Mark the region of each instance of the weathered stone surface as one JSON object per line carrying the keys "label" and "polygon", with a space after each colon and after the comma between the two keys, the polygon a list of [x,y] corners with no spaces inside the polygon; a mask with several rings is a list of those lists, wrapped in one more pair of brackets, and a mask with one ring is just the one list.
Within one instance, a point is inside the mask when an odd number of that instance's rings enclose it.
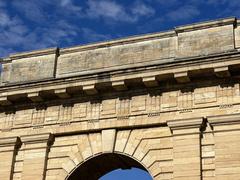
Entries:
{"label": "weathered stone surface", "polygon": [[234,49],[234,34],[233,25],[226,25],[228,26],[210,28],[197,30],[196,31],[182,32],[178,33],[178,57],[181,58],[181,57],[196,56],[206,55],[232,50]]}
{"label": "weathered stone surface", "polygon": [[57,58],[56,49],[48,49],[46,50],[45,50],[33,52],[18,54],[10,56],[10,61],[3,65],[3,69],[2,84],[9,83],[15,83],[31,81],[37,80],[54,78],[56,58]]}
{"label": "weathered stone surface", "polygon": [[239,163],[240,118],[240,90],[239,77],[240,60],[238,23],[234,17],[221,20],[180,27],[172,31],[77,47],[61,49],[59,55],[56,49],[43,50],[13,55],[3,61],[3,71],[1,75],[0,98],[0,179],[6,180],[37,179],[55,180],[98,179],[107,172],[120,168],[127,169],[131,167],[137,167],[149,172],[153,179],[176,180],[232,180],[239,179],[240,173]]}

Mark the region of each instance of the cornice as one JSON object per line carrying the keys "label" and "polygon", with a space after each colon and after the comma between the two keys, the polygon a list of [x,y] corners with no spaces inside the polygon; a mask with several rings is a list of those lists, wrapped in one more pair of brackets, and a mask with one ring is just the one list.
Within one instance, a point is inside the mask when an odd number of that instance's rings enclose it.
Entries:
{"label": "cornice", "polygon": [[235,27],[237,23],[237,21],[236,17],[230,17],[228,18],[220,19],[212,21],[207,21],[199,23],[190,24],[190,25],[179,26],[175,28],[176,33],[186,32],[198,30],[203,29],[214,27],[222,26],[227,25],[233,25]]}
{"label": "cornice", "polygon": [[171,31],[167,31],[155,33],[140,35],[127,37],[125,38],[118,39],[107,41],[102,42],[94,43],[78,46],[71,47],[67,48],[61,48],[60,51],[60,55],[69,53],[86,51],[89,50],[93,50],[102,48],[106,48],[115,46],[128,44],[140,42],[150,40],[162,38],[164,38],[176,36],[176,34],[174,30],[169,30]]}
{"label": "cornice", "polygon": [[10,60],[15,60],[25,58],[34,57],[48,55],[53,54],[57,54],[58,50],[58,48],[56,47],[52,48],[42,49],[41,50],[26,52],[19,53],[13,54],[12,53],[9,57]]}
{"label": "cornice", "polygon": [[219,125],[232,124],[240,124],[240,114],[229,114],[229,115],[213,116],[208,116],[207,119],[209,123],[213,126]]}

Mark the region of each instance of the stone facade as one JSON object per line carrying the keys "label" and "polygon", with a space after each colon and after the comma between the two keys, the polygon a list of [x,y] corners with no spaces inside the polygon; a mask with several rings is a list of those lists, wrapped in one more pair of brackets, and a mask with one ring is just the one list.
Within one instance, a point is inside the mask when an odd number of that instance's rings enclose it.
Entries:
{"label": "stone facade", "polygon": [[141,168],[149,172],[153,179],[166,180],[235,180],[240,179],[240,86],[239,82],[240,72],[240,32],[239,21],[233,18],[219,20],[178,27],[171,31],[152,34],[64,49],[55,48],[11,55],[1,60],[2,68],[0,87],[0,180],[65,180],[74,180],[78,171],[80,179],[96,179],[108,171],[115,168],[128,168],[132,166]]}

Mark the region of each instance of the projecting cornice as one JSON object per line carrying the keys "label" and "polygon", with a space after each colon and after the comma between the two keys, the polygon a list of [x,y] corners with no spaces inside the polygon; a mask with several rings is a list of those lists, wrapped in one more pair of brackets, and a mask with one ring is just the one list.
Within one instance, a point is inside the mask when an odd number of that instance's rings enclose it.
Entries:
{"label": "projecting cornice", "polygon": [[175,28],[175,32],[177,33],[193,31],[198,30],[210,28],[219,27],[219,26],[232,25],[235,27],[236,27],[237,23],[237,19],[234,17],[228,17],[230,18],[221,19],[213,21],[208,21],[200,23],[197,23],[189,25],[179,26]]}
{"label": "projecting cornice", "polygon": [[89,96],[93,96],[98,94],[104,92],[104,88],[110,90],[117,91],[123,91],[128,90],[131,84],[145,86],[145,88],[154,88],[160,86],[162,82],[173,82],[177,85],[191,83],[195,79],[205,77],[222,79],[239,76],[240,58],[240,29],[236,24],[236,18],[228,18],[215,21],[205,22],[176,28],[176,30],[126,38],[104,42],[61,49],[53,48],[17,54],[12,55],[2,60],[2,70],[0,86],[0,106],[11,106],[20,101],[38,103],[50,98],[67,99],[76,94],[83,94]]}

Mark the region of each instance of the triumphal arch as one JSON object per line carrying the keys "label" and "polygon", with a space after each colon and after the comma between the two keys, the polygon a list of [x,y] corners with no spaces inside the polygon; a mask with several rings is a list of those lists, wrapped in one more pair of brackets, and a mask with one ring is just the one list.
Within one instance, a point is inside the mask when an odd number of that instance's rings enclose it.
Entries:
{"label": "triumphal arch", "polygon": [[86,45],[67,48],[53,48],[11,55],[1,60],[2,68],[0,90],[0,180],[93,180],[97,179],[109,171],[120,168],[125,169],[136,167],[147,171],[154,179],[165,180],[235,180],[240,179],[240,40],[240,31],[239,22],[235,17],[178,27],[169,31]]}

